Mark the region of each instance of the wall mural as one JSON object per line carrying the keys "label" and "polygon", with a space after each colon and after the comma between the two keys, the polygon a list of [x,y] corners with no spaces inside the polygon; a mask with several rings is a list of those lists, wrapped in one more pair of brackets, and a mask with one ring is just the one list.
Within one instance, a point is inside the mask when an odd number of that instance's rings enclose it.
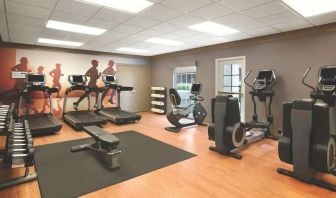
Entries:
{"label": "wall mural", "polygon": [[[55,116],[62,116],[62,104],[64,95],[66,88],[70,86],[68,82],[68,75],[79,74],[86,75],[88,80],[87,85],[91,87],[98,87],[105,86],[101,79],[102,74],[116,75],[117,68],[113,57],[101,56],[95,56],[76,54],[30,50],[3,48],[0,51],[0,101],[14,102],[18,102],[19,97],[18,90],[25,86],[25,79],[11,79],[11,71],[16,71],[29,72],[41,74],[45,74],[46,78],[46,85],[54,88],[58,88],[59,92],[52,95],[53,99],[53,107]],[[37,92],[30,95],[31,101],[22,107],[29,109],[31,113],[44,113],[50,111],[50,106],[49,101],[44,99],[46,96],[42,93]],[[110,105],[118,103],[115,91],[113,89],[105,98]],[[86,96],[82,96],[82,92],[78,91],[68,96],[71,97],[68,106],[72,107],[72,103],[70,101],[76,101],[79,96],[79,101],[83,100]],[[94,103],[95,94],[91,95]],[[87,108],[87,104],[83,104],[84,107]],[[80,105],[78,109],[82,109]]]}

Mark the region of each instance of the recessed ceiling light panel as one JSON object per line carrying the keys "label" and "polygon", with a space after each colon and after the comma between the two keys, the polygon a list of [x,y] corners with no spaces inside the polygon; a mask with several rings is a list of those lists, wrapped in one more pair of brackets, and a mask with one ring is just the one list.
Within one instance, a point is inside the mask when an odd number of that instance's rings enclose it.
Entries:
{"label": "recessed ceiling light panel", "polygon": [[125,12],[134,13],[138,13],[147,8],[153,5],[155,3],[145,0],[75,0],[81,2],[109,8]]}
{"label": "recessed ceiling light panel", "polygon": [[100,35],[106,31],[105,29],[98,28],[86,26],[69,23],[57,21],[52,20],[48,20],[46,27],[50,29],[54,29],[64,31],[78,33],[92,35]]}
{"label": "recessed ceiling light panel", "polygon": [[231,34],[239,32],[239,31],[229,27],[216,23],[210,21],[206,21],[201,23],[192,25],[188,27],[190,29],[205,33],[206,33],[218,36],[222,36]]}
{"label": "recessed ceiling light panel", "polygon": [[72,46],[79,46],[83,45],[83,43],[70,41],[61,40],[57,40],[44,38],[39,38],[38,41],[39,43],[43,43],[57,45]]}
{"label": "recessed ceiling light panel", "polygon": [[164,45],[174,46],[181,45],[184,43],[172,40],[159,38],[153,37],[155,38],[152,38],[145,41],[147,42],[154,43]]}
{"label": "recessed ceiling light panel", "polygon": [[336,11],[336,0],[281,0],[285,3],[300,14],[305,17],[309,17],[323,14],[331,12]]}

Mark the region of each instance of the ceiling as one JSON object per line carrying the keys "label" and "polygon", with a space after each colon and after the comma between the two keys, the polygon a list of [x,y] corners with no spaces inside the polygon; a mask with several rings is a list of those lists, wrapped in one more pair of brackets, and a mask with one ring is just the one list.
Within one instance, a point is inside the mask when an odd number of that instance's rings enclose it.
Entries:
{"label": "ceiling", "polygon": [[[17,43],[44,45],[36,42],[40,37],[52,39],[66,40],[86,43],[79,47],[68,47],[79,49],[120,53],[117,48],[126,47],[149,50],[148,52],[138,53],[138,55],[150,56],[199,47],[271,34],[336,22],[336,12],[318,16],[306,18],[298,14],[279,0],[149,0],[155,3],[153,6],[137,14],[131,14],[120,12],[114,10],[70,0],[0,0],[0,31],[3,41]],[[105,33],[99,36],[86,35],[55,30],[44,28],[49,19],[66,22],[85,25],[107,29]],[[225,25],[240,31],[241,32],[221,37],[198,32],[187,28],[188,26],[208,20]],[[144,41],[152,37],[158,37],[183,42],[183,45],[175,46],[168,46],[145,42]]]}

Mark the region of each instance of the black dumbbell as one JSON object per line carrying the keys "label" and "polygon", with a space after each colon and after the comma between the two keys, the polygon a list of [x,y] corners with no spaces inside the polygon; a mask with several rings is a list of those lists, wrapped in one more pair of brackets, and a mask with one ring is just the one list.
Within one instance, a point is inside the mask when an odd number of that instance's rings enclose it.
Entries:
{"label": "black dumbbell", "polygon": [[8,139],[8,143],[11,144],[17,144],[15,143],[20,144],[31,144],[33,143],[33,139],[31,138],[23,138],[9,137]]}

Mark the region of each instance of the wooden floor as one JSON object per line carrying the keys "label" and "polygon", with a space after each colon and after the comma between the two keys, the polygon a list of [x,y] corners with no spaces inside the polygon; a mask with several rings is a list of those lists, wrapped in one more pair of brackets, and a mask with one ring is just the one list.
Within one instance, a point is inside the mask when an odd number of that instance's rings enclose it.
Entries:
{"label": "wooden floor", "polygon": [[[146,135],[196,154],[198,156],[170,166],[169,166],[89,194],[83,197],[97,197],[101,198],[108,197],[184,197],[246,197],[250,198],[255,197],[269,197],[289,198],[300,197],[304,198],[315,197],[326,198],[331,197],[335,198],[336,194],[327,190],[322,189],[279,174],[275,171],[277,167],[291,168],[284,163],[280,162],[277,155],[277,142],[270,140],[263,140],[252,145],[241,152],[244,156],[243,160],[238,160],[223,156],[208,150],[208,147],[214,143],[207,139],[207,127],[202,126],[186,128],[177,134],[165,131],[164,127],[170,125],[165,117],[149,113],[143,113],[143,118],[139,123],[122,126],[118,126],[111,124],[106,125],[105,129],[112,132],[117,132],[129,130],[135,130]],[[0,198],[27,197],[40,197],[38,182],[35,181],[30,183],[20,185],[0,191]],[[64,123],[62,131],[56,135],[44,137],[36,138],[34,140],[35,145],[41,145],[88,137],[84,132],[75,132]],[[10,172],[0,169],[0,174],[1,180],[18,172]],[[336,183],[336,177],[327,177],[334,183]]]}

